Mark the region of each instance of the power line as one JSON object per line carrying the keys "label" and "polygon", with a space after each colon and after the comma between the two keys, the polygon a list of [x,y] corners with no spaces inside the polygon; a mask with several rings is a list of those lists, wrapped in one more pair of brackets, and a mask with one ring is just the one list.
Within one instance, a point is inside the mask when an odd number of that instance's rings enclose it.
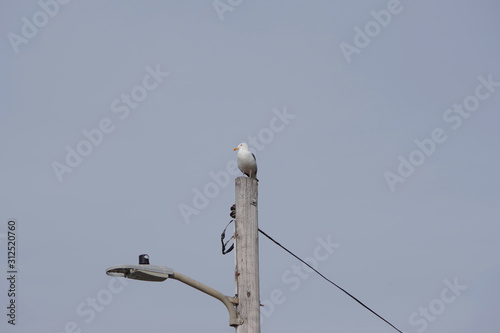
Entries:
{"label": "power line", "polygon": [[293,253],[278,242],[259,228],[258,230],[265,236],[273,242],[279,246],[294,257],[306,265],[319,275],[324,279],[342,291],[353,299],[361,305],[381,319],[396,330],[401,333],[403,333],[402,331],[397,328],[392,324],[381,316],[371,309],[366,305],[351,294],[329,279],[322,274],[313,267]]}

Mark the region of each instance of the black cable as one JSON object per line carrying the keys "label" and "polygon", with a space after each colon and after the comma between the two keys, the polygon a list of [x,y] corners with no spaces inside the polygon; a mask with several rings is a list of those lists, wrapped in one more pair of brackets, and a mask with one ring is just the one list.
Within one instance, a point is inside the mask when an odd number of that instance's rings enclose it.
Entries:
{"label": "black cable", "polygon": [[227,244],[233,239],[234,239],[234,235],[229,238],[225,243],[224,241],[225,237],[225,233],[227,228],[234,220],[233,218],[226,226],[221,235],[222,250],[222,254],[224,255],[230,252],[234,249],[234,241],[228,249],[226,249]]}
{"label": "black cable", "polygon": [[385,322],[399,332],[404,333],[402,332],[388,321],[367,306],[355,297],[335,283],[327,278],[322,274],[306,262],[297,256],[286,248],[271,237],[264,232],[259,228],[258,230],[265,236],[268,238],[294,257],[306,265],[327,281],[332,284],[339,289],[352,298],[368,310],[374,314]]}

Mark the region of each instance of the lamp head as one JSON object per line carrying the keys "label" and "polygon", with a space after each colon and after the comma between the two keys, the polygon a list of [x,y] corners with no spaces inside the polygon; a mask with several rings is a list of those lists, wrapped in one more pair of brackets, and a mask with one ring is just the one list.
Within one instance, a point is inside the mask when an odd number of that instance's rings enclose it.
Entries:
{"label": "lamp head", "polygon": [[146,253],[139,256],[139,265],[121,265],[110,267],[106,270],[106,274],[110,276],[119,277],[123,277],[131,279],[147,281],[160,282],[165,280],[174,274],[174,270],[171,268],[163,266],[149,265],[149,257]]}

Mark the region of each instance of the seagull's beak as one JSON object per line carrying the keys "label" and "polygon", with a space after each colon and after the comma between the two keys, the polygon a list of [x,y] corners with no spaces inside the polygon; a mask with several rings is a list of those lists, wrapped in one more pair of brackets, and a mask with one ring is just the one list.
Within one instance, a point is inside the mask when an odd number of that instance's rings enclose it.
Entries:
{"label": "seagull's beak", "polygon": [[235,151],[239,149],[239,147],[237,147],[232,150]]}

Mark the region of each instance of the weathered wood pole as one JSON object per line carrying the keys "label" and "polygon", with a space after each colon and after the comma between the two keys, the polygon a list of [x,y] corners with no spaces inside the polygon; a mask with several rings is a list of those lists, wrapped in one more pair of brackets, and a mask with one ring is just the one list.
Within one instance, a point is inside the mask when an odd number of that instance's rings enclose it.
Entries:
{"label": "weathered wood pole", "polygon": [[235,274],[237,295],[239,302],[236,309],[241,319],[243,319],[243,324],[236,328],[236,333],[260,333],[260,299],[259,276],[259,258],[258,225],[258,182],[256,179],[247,177],[239,177],[235,179],[236,193],[235,245],[236,253]]}

